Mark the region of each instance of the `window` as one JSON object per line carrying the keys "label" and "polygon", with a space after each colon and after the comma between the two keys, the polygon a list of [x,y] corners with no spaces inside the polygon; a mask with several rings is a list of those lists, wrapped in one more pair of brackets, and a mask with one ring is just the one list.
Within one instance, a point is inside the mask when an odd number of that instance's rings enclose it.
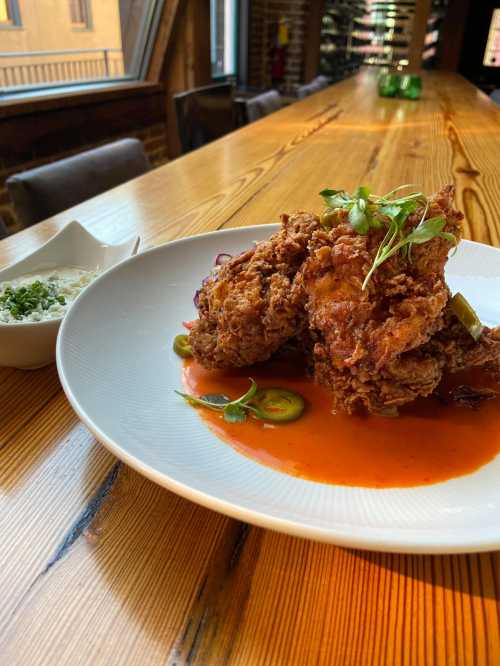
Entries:
{"label": "window", "polygon": [[9,3],[5,0],[0,0],[0,23],[11,23],[11,13]]}
{"label": "window", "polygon": [[87,29],[91,29],[91,23],[90,0],[69,0],[70,16],[71,22],[74,27]]}
{"label": "window", "polygon": [[238,13],[236,0],[211,0],[211,60],[212,76],[215,78],[219,77],[234,76],[237,72],[237,35]]}
{"label": "window", "polygon": [[0,28],[5,27],[17,26],[20,25],[20,18],[19,9],[17,4],[17,0],[0,0]]}
{"label": "window", "polygon": [[491,20],[488,38],[483,60],[483,65],[487,67],[500,67],[500,9],[496,8],[493,12]]}
{"label": "window", "polygon": [[[36,2],[29,0],[30,11],[26,13],[22,30],[4,30],[0,42],[0,99],[9,96],[31,95],[40,90],[65,88],[135,80],[140,80],[145,77],[158,23],[164,0],[73,0],[50,0],[51,12],[47,12],[47,2]],[[19,14],[16,0],[0,0],[0,28],[19,24]],[[92,29],[91,42],[87,32]]]}

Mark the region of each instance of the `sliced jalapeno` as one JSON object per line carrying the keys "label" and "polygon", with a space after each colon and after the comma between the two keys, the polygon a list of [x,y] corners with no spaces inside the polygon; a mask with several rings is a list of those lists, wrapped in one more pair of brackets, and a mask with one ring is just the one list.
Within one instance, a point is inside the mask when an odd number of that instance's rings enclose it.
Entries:
{"label": "sliced jalapeno", "polygon": [[173,349],[180,357],[184,358],[188,358],[192,356],[192,349],[189,343],[189,339],[188,335],[183,334],[179,334],[174,338]]}
{"label": "sliced jalapeno", "polygon": [[303,413],[305,406],[304,400],[301,395],[280,387],[267,387],[258,390],[250,403],[254,405],[258,412],[258,416],[264,420],[275,422],[286,422],[298,419]]}
{"label": "sliced jalapeno", "polygon": [[338,219],[338,213],[336,209],[327,209],[321,213],[320,218],[320,223],[323,227],[330,228],[335,225]]}
{"label": "sliced jalapeno", "polygon": [[451,300],[450,307],[455,315],[475,340],[479,338],[484,328],[475,311],[469,303],[461,293],[456,293]]}

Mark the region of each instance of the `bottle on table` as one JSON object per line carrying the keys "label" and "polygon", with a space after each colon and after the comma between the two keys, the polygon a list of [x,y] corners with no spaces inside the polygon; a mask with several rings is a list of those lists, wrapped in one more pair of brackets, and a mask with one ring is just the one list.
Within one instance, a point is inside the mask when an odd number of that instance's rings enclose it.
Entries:
{"label": "bottle on table", "polygon": [[395,97],[398,93],[399,88],[400,84],[400,75],[383,70],[379,76],[378,85],[378,90],[379,96],[384,97]]}
{"label": "bottle on table", "polygon": [[413,100],[419,99],[421,95],[422,87],[421,77],[417,75],[411,74],[406,74],[401,76],[398,94],[401,98]]}

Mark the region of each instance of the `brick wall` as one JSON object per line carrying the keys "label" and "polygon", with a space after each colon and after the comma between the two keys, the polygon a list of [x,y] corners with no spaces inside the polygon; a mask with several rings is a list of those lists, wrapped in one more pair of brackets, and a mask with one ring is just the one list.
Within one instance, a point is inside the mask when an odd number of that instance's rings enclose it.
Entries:
{"label": "brick wall", "polygon": [[[282,93],[293,94],[298,86],[304,82],[304,69],[306,38],[306,28],[308,7],[309,3],[305,0],[254,0],[250,5],[249,56],[249,85],[264,89],[274,86],[279,88]],[[288,45],[284,79],[277,85],[272,81],[271,60],[271,51],[278,23],[281,17],[288,19],[290,41]]]}
{"label": "brick wall", "polygon": [[[167,149],[167,129],[164,107],[164,99],[160,94],[153,105],[142,96],[132,104],[142,106],[142,113],[134,113],[132,108],[129,100],[116,100],[100,104],[92,108],[91,112],[82,105],[63,110],[58,108],[40,113],[9,118],[7,127],[6,120],[2,122],[0,137],[3,148],[0,157],[0,214],[11,233],[21,229],[5,186],[5,180],[11,175],[46,164],[125,137],[136,137],[143,141],[145,149],[153,167],[159,166],[168,160]],[[74,118],[81,125],[76,132]]]}

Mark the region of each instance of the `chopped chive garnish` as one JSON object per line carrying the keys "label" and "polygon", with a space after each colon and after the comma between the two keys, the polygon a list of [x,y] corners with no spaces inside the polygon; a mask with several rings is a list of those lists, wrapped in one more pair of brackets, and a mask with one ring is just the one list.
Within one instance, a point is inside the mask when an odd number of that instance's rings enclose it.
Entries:
{"label": "chopped chive garnish", "polygon": [[58,294],[56,286],[49,281],[46,285],[38,280],[28,285],[15,288],[8,286],[0,296],[0,304],[10,312],[11,316],[18,320],[29,315],[33,312],[39,310],[47,311],[52,306],[58,303],[61,305],[66,305],[66,301],[63,295]]}

